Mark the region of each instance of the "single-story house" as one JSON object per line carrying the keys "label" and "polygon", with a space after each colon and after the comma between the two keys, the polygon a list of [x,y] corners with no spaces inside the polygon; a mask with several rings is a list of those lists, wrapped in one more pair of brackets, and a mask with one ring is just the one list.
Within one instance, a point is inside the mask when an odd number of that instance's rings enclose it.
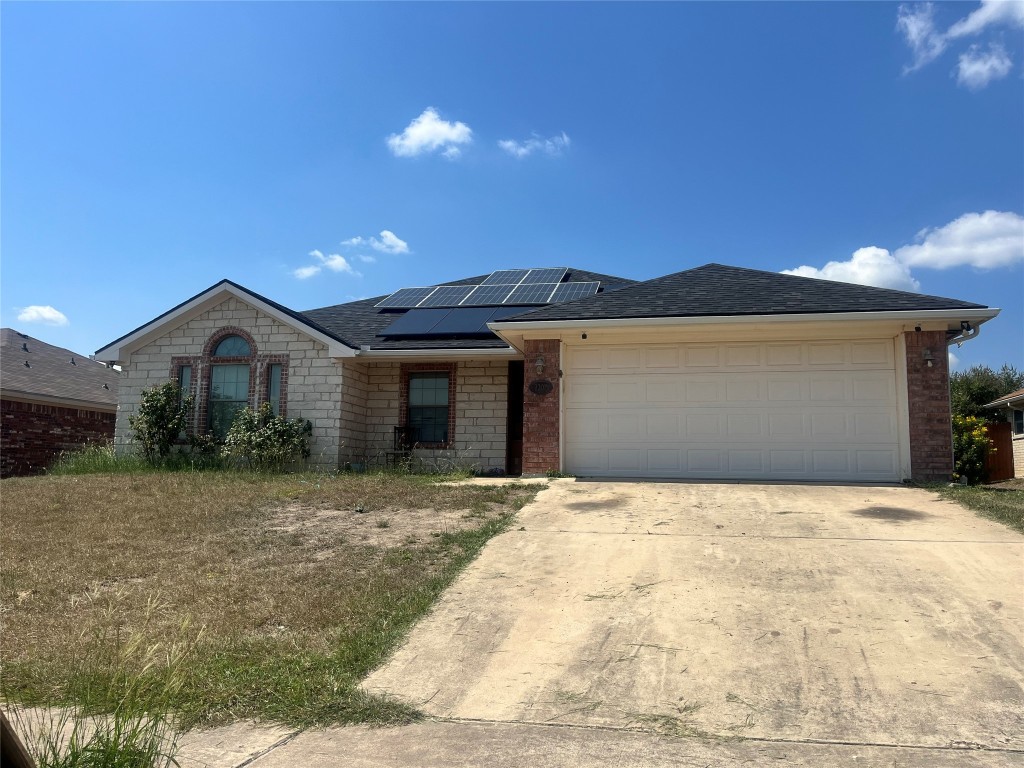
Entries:
{"label": "single-story house", "polygon": [[1009,393],[986,405],[985,408],[997,410],[1002,413],[1006,421],[1011,424],[1011,432],[1014,472],[1016,477],[1024,477],[1024,388],[1016,391]]}
{"label": "single-story house", "polygon": [[0,332],[0,477],[44,472],[62,451],[71,450],[90,443],[109,442],[113,439],[118,400],[119,375],[116,370],[73,351],[48,344],[10,328],[2,328]]}
{"label": "single-story house", "polygon": [[999,310],[959,300],[712,264],[641,282],[571,268],[511,269],[436,285],[402,288],[391,295],[299,312],[225,279],[97,351],[97,358],[124,367],[115,440],[122,445],[131,437],[128,422],[147,386],[174,379],[196,398],[193,430],[223,432],[235,409],[270,402],[278,413],[311,420],[313,461],[325,469],[385,461],[408,440],[418,460],[466,465],[483,472],[536,474],[558,471],[581,476],[882,482],[949,479],[952,467],[947,345],[970,338]]}

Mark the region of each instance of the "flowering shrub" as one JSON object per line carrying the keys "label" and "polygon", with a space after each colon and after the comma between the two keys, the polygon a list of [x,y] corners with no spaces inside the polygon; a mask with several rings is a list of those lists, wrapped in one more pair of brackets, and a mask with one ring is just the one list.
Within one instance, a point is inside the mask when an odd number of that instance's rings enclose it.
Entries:
{"label": "flowering shrub", "polygon": [[995,449],[991,444],[987,435],[987,428],[981,418],[970,416],[953,416],[954,480],[959,481],[965,477],[968,484],[977,484],[983,480],[985,459],[988,452]]}
{"label": "flowering shrub", "polygon": [[275,416],[269,403],[265,403],[256,411],[246,408],[237,413],[226,436],[221,450],[224,457],[237,467],[253,469],[259,471],[282,471],[286,465],[299,458],[309,458],[308,439],[312,431],[311,422],[300,419],[289,420],[279,416]]}

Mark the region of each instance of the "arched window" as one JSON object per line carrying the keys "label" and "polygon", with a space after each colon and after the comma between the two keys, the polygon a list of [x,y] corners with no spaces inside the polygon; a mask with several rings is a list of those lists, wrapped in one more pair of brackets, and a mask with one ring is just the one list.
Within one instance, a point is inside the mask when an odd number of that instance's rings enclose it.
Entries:
{"label": "arched window", "polygon": [[237,335],[229,335],[222,339],[217,345],[213,353],[212,357],[229,357],[250,356],[252,353],[249,343],[243,338]]}

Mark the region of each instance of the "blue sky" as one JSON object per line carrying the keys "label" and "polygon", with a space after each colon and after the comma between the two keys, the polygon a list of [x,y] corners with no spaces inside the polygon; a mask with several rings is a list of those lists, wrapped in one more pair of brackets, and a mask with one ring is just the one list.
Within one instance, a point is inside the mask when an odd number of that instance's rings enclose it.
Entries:
{"label": "blue sky", "polygon": [[714,262],[905,288],[1001,307],[1004,313],[955,353],[960,364],[1024,365],[1024,40],[1024,3],[662,3],[656,4],[4,3],[0,12],[0,278],[0,323],[86,354],[225,277],[299,310],[510,267],[571,266],[642,279]]}

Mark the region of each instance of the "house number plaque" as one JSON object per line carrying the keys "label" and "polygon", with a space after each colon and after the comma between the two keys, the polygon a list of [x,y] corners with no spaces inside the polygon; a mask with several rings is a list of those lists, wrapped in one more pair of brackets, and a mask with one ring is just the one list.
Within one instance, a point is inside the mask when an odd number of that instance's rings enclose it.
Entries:
{"label": "house number plaque", "polygon": [[546,395],[553,391],[553,384],[548,380],[535,380],[528,386],[531,393],[538,395]]}

